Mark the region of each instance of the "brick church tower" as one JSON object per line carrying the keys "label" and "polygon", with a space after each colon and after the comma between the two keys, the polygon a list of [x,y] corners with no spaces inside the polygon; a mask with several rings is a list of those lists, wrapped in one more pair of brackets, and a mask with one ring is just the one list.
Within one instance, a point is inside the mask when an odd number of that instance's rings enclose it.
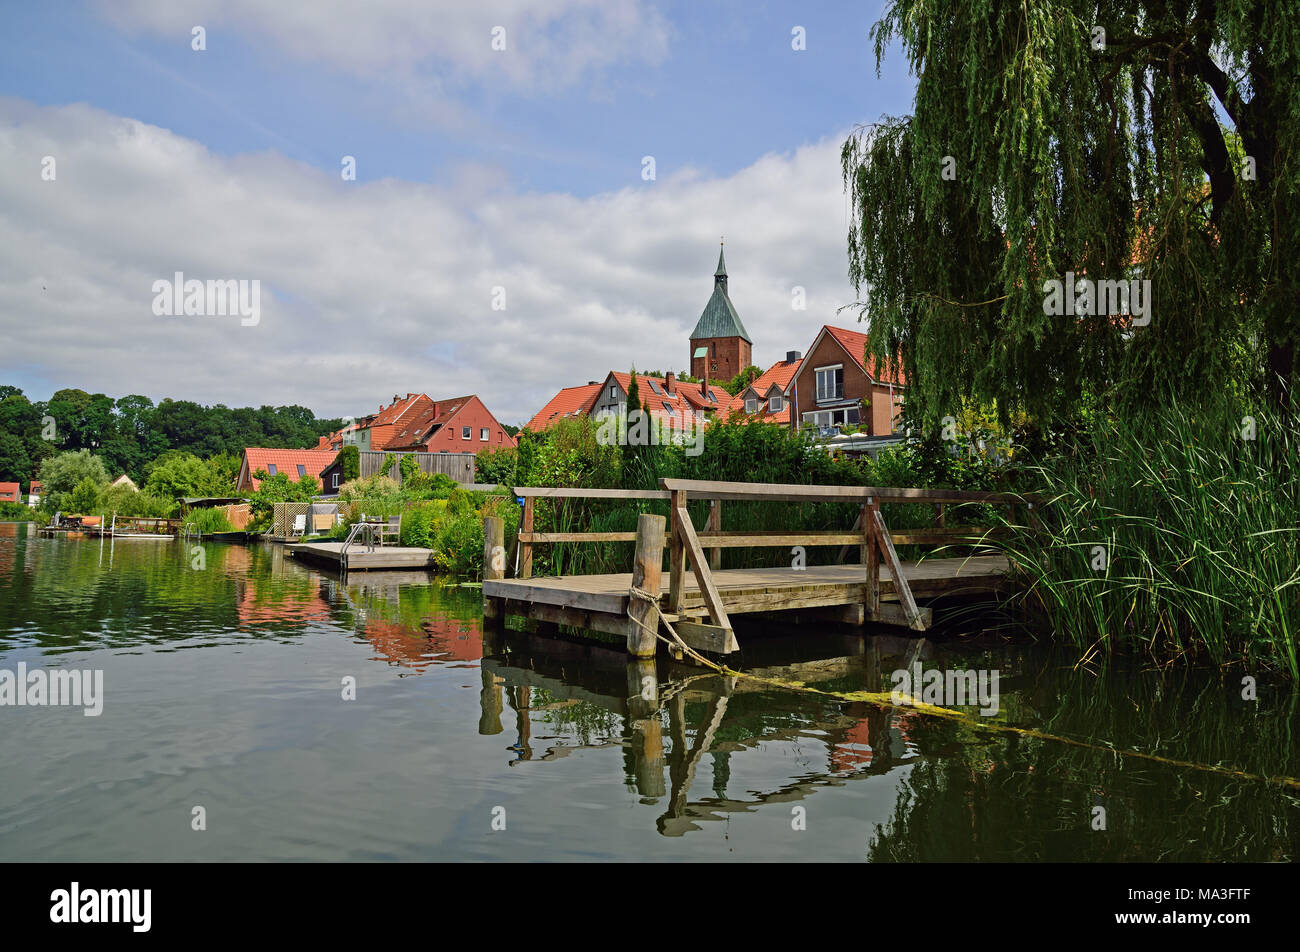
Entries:
{"label": "brick church tower", "polygon": [[721,249],[714,277],[715,283],[712,295],[706,305],[690,337],[690,375],[718,383],[728,381],[752,363],[752,343],[728,295],[728,278]]}

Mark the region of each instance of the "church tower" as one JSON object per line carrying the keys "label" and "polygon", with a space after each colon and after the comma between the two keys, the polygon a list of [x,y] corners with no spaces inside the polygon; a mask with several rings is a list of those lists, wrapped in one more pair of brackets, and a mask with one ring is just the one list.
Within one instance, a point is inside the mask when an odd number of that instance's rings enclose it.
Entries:
{"label": "church tower", "polygon": [[752,363],[752,343],[729,297],[728,280],[722,249],[714,277],[714,289],[690,337],[690,375],[718,383],[728,381]]}

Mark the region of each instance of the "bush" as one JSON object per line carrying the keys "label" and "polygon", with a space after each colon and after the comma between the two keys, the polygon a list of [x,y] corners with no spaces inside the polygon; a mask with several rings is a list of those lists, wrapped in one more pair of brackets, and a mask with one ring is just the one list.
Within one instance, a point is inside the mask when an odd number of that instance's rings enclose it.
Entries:
{"label": "bush", "polygon": [[23,504],[6,501],[0,501],[0,521],[28,521],[36,518],[36,511]]}
{"label": "bush", "polygon": [[515,482],[518,457],[517,450],[510,448],[481,450],[476,456],[475,469],[477,482],[486,484],[512,486]]}
{"label": "bush", "polygon": [[226,517],[224,511],[219,508],[199,508],[191,511],[184,517],[184,525],[191,532],[206,534],[234,531],[234,527]]}

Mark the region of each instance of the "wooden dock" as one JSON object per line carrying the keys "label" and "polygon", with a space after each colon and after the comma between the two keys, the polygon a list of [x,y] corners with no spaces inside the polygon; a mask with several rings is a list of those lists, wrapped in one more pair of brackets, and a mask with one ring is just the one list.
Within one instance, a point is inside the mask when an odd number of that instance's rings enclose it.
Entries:
{"label": "wooden dock", "polygon": [[435,567],[433,551],[429,549],[393,546],[349,546],[344,542],[311,542],[287,545],[286,549],[296,558],[350,571],[401,569],[431,569]]}
{"label": "wooden dock", "polygon": [[[1033,506],[1033,502],[1013,494],[870,487],[776,485],[664,479],[660,491],[643,491],[519,488],[525,507],[519,535],[519,570],[516,578],[506,578],[501,520],[485,519],[484,612],[490,620],[513,615],[625,636],[628,652],[642,656],[654,654],[659,640],[652,632],[663,619],[693,649],[727,654],[740,648],[730,618],[747,613],[814,611],[820,618],[855,624],[869,622],[925,630],[933,624],[933,608],[917,602],[944,596],[992,595],[1005,590],[1009,562],[989,546],[998,532],[987,527],[949,526],[946,509],[970,505]],[[857,507],[857,519],[848,532],[727,532],[722,529],[723,502],[837,502]],[[636,532],[546,533],[533,531],[536,499],[633,499],[668,503],[669,517],[642,513]],[[532,546],[542,542],[636,542],[632,571],[627,573],[531,578]],[[795,549],[816,546],[838,547],[838,563],[804,566],[797,557],[789,567],[720,569],[722,548],[767,546]],[[937,526],[891,532],[882,514],[880,504],[905,503],[933,505]],[[902,562],[897,555],[896,544],[960,547],[968,554]],[[710,500],[706,529],[696,529],[686,506],[693,498]],[[664,547],[669,549],[667,578],[662,567]]]}

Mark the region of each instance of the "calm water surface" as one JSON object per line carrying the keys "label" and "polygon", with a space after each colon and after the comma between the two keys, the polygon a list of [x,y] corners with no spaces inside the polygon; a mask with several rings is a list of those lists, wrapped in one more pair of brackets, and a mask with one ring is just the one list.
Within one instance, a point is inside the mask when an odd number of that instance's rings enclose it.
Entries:
{"label": "calm water surface", "polygon": [[[278,547],[208,544],[200,562],[182,543],[38,538],[30,525],[0,524],[0,667],[102,669],[106,699],[101,717],[85,717],[79,708],[0,707],[0,860],[132,861],[137,860],[1290,860],[1296,858],[1300,803],[1276,786],[1034,739],[987,733],[918,714],[729,681],[660,659],[656,705],[638,701],[644,670],[607,648],[516,633],[484,635],[478,592],[404,574],[339,577],[298,564]],[[1001,721],[1096,743],[1272,775],[1299,776],[1297,697],[1290,687],[1262,679],[1257,703],[1241,700],[1240,674],[1111,668],[1099,676],[1073,669],[1073,656],[987,641],[919,644],[923,665],[1000,671]],[[740,666],[838,691],[890,690],[890,672],[912,661],[913,640],[803,628],[798,632],[742,632]],[[195,805],[206,808],[207,830],[190,829]],[[347,677],[356,678],[356,700],[341,697]],[[1105,830],[1092,830],[1097,806],[1105,809]],[[503,808],[506,830],[491,829]]]}

